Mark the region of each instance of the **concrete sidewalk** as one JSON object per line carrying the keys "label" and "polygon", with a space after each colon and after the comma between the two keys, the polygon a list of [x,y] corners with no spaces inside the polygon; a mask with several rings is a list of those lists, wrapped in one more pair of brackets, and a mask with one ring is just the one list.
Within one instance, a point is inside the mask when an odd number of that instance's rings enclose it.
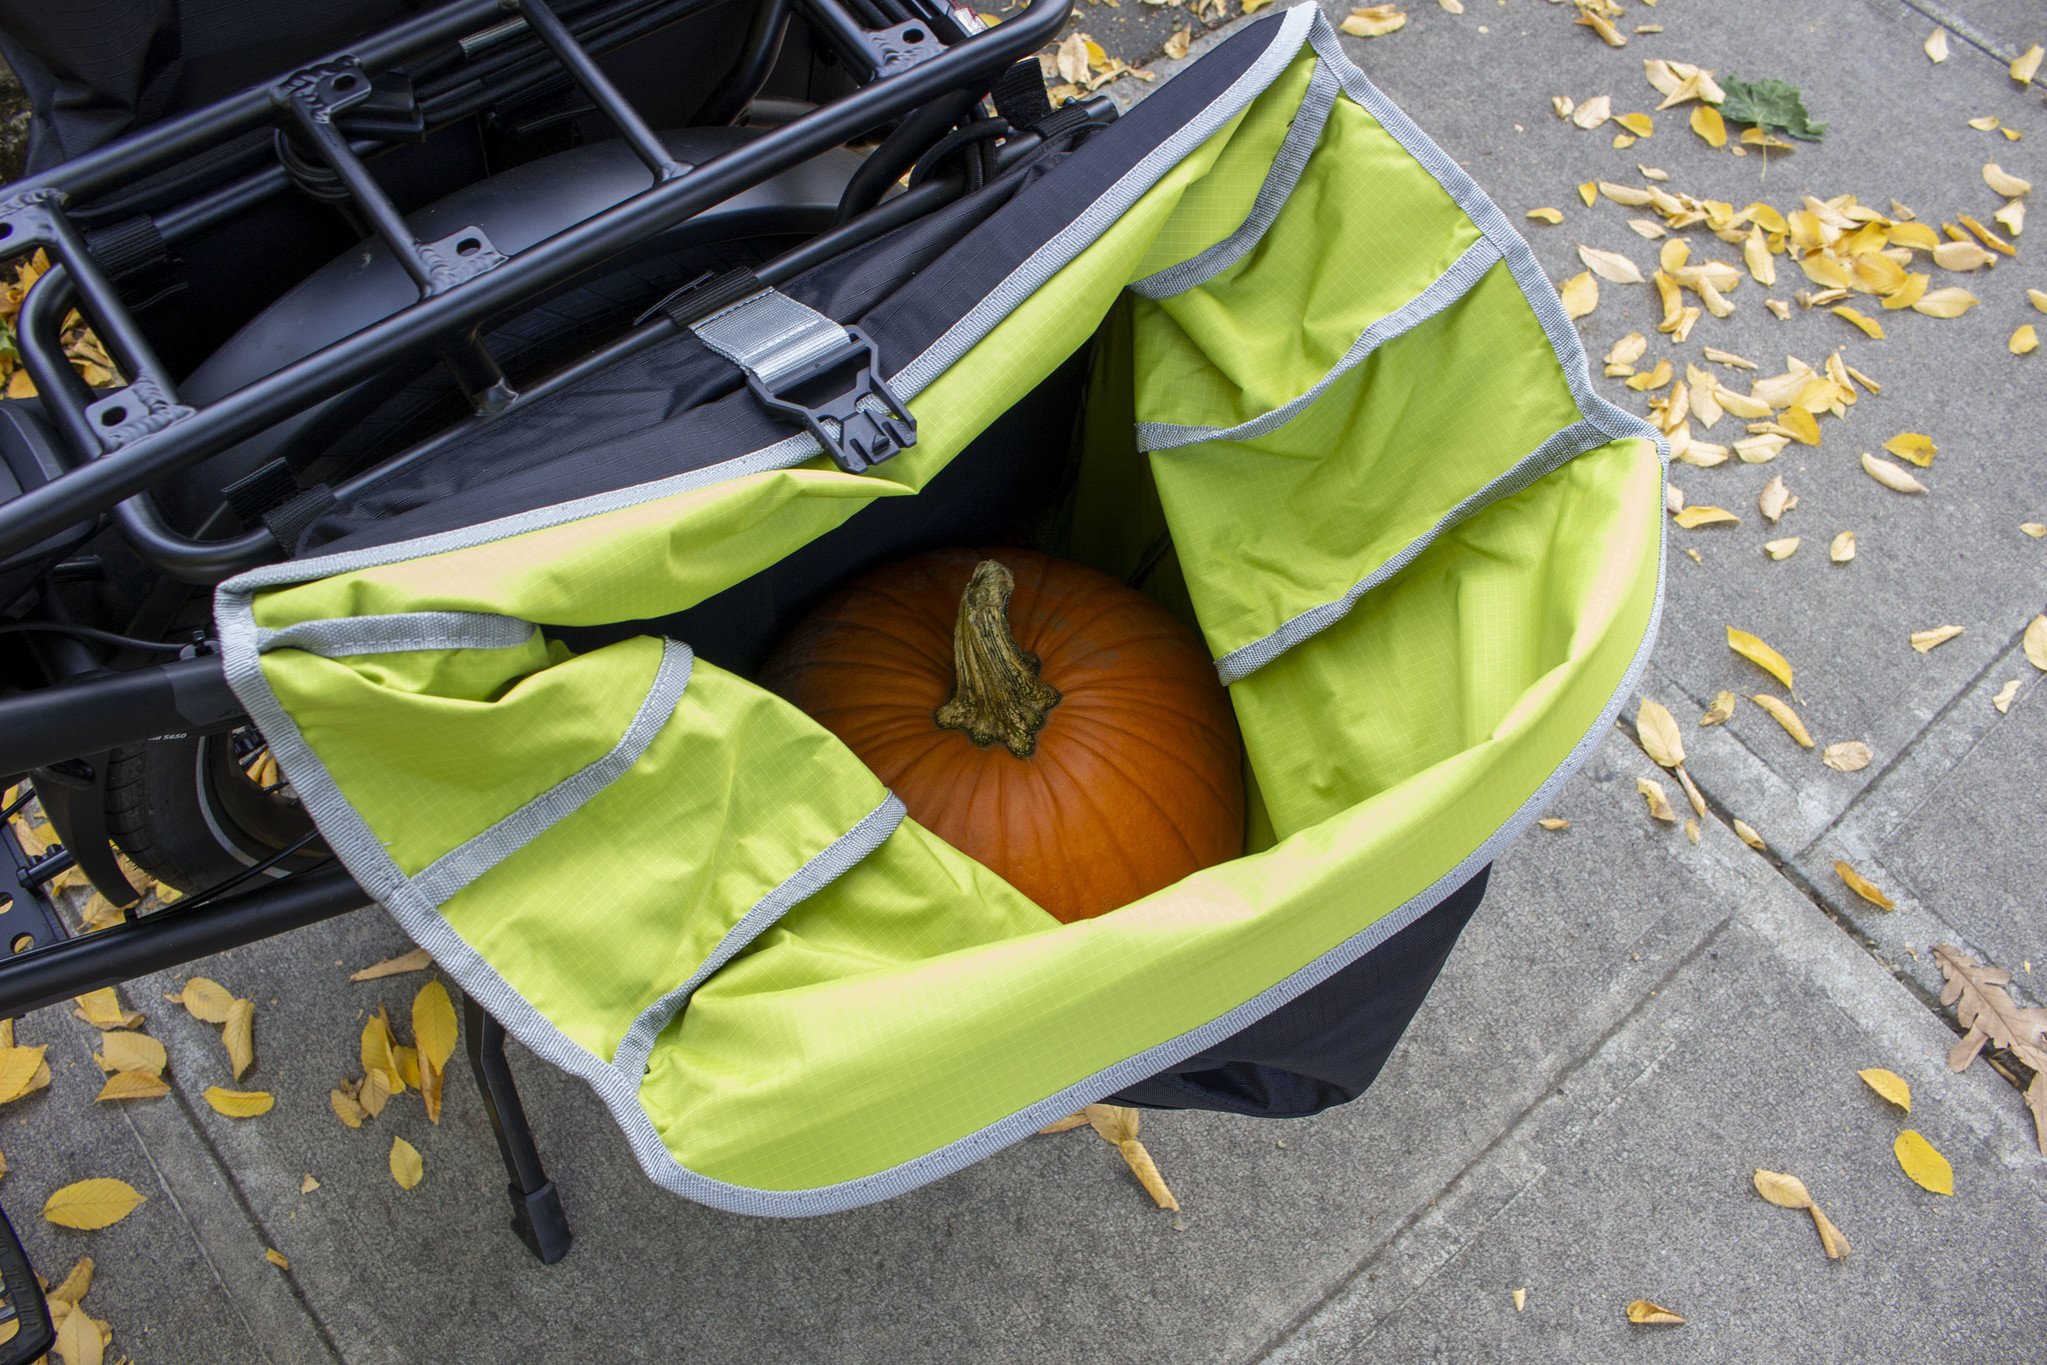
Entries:
{"label": "concrete sidewalk", "polygon": [[[458,1063],[439,1128],[406,1099],[357,1132],[327,1111],[327,1088],[352,1072],[365,1012],[407,1009],[421,975],[351,985],[346,972],[410,946],[381,914],[358,914],[193,967],[258,1002],[254,1083],[280,1097],[261,1121],[222,1119],[196,1097],[227,1078],[217,1033],[160,998],[176,978],[122,988],[171,1051],[176,1098],[94,1109],[93,1030],[55,1010],[19,1021],[20,1042],[51,1045],[52,1087],[0,1110],[6,1203],[45,1275],[89,1253],[98,1267],[87,1305],[136,1361],[518,1361],[547,1358],[935,1362],[1054,1359],[1083,1352],[1195,1360],[2037,1360],[2047,1353],[2047,1170],[2017,1090],[1983,1063],[1952,1075],[1930,946],[1950,941],[2013,969],[2021,1004],[2047,1004],[2047,680],[2019,652],[2020,631],[2047,603],[2047,545],[2017,528],[2047,518],[2047,352],[2014,358],[2004,345],[2047,273],[2020,256],[1963,280],[1983,305],[1956,321],[1887,312],[1880,343],[1820,309],[1773,318],[1752,281],[1680,348],[1657,335],[1654,291],[1610,284],[1583,327],[1594,358],[1630,330],[1679,366],[1712,344],[1776,369],[1788,352],[1819,366],[1835,348],[1884,387],[1768,466],[1675,467],[1688,499],[1741,513],[1740,527],[1673,533],[1664,634],[1643,690],[1675,711],[1713,813],[1698,844],[1647,818],[1634,782],[1655,771],[1627,731],[1617,731],[1554,806],[1570,828],[1532,834],[1499,863],[1491,891],[1406,1040],[1367,1097],[1314,1119],[1263,1124],[1203,1114],[1148,1114],[1143,1136],[1184,1206],[1179,1216],[1152,1209],[1107,1146],[1085,1133],[1033,1139],[907,1198],[823,1220],[745,1220],[674,1200],[644,1180],[602,1107],[580,1084],[514,1050],[513,1062],[579,1241],[560,1266],[540,1268],[506,1230],[499,1161],[472,1085]],[[1978,175],[1987,160],[2047,187],[2047,103],[2005,74],[2010,56],[2047,36],[2047,10],[2018,0],[1669,1],[1628,15],[1664,28],[1611,50],[1545,0],[1465,0],[1463,16],[1410,0],[1405,31],[1351,45],[1362,66],[1508,210],[1560,207],[1564,224],[1527,230],[1554,279],[1579,272],[1579,242],[1654,261],[1615,204],[1580,204],[1579,181],[1639,183],[1638,162],[1698,196],[1794,208],[1803,194],[1905,202],[1930,223],[1998,207]],[[1800,86],[1827,139],[1769,160],[1712,152],[1673,109],[1629,149],[1555,119],[1550,97],[1613,95],[1616,112],[1655,107],[1641,61],[1659,56]],[[1876,760],[1853,775],[1828,770],[1749,702],[1711,730],[1694,723],[1716,691],[1757,692],[1764,677],[1726,649],[1728,624],[1763,635],[1796,665],[1802,716],[1820,744],[1860,738]],[[67,1233],[35,1216],[52,1189],[97,1174],[128,1179],[150,1202],[112,1229]],[[1941,445],[1922,498],[1890,493],[1860,471],[1856,456],[1909,429]],[[1799,1174],[1855,1250],[1827,1261],[1805,1214],[1766,1205],[1749,1185],[1756,1166]],[[1925,1193],[1899,1172],[1890,1144],[1910,1125],[1954,1163],[1955,1196]],[[402,1192],[384,1166],[394,1133],[425,1153],[426,1181]],[[1915,1093],[1907,1120],[1855,1076],[1872,1065],[1902,1073]],[[1888,915],[1852,896],[1831,869],[1845,857],[1898,900]],[[1756,515],[1757,492],[1780,473],[1801,501],[1777,529]],[[1630,1326],[1621,1310],[1642,1297],[1684,1313],[1684,1327]],[[1923,656],[1907,634],[1948,622],[1967,633]],[[1952,57],[1935,67],[1920,48],[1937,19],[1950,28]],[[1826,542],[1844,528],[1860,538],[1853,564],[1829,564]],[[2026,133],[2017,143],[1966,125],[1988,113]],[[1781,563],[1759,547],[1788,534],[1805,543]],[[1732,836],[1734,817],[1763,833],[1767,855]],[[2011,677],[2022,684],[2007,716],[1989,698]],[[1607,395],[1639,412],[1645,397],[1599,379]],[[1736,255],[1693,233],[1694,255]]]}

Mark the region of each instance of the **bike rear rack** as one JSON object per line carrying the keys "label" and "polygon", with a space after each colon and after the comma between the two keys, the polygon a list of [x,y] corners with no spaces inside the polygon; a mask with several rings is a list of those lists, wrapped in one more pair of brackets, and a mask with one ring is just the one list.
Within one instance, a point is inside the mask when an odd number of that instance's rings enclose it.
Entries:
{"label": "bike rear rack", "polygon": [[[146,556],[177,578],[210,584],[282,553],[267,530],[211,542],[191,539],[168,528],[149,496],[150,486],[371,377],[422,346],[436,345],[481,417],[504,411],[518,397],[478,336],[479,324],[747,189],[957,89],[985,90],[1002,70],[1059,36],[1071,0],[1044,0],[994,29],[938,0],[794,0],[836,51],[869,83],[700,166],[680,166],[546,0],[453,0],[284,77],[143,130],[15,186],[0,202],[0,253],[46,252],[53,265],[24,299],[19,349],[69,453],[67,470],[0,508],[0,562],[112,509],[117,526]],[[421,297],[397,313],[207,403],[185,401],[66,209],[258,130],[289,129],[412,277]],[[429,242],[417,241],[339,123],[370,99],[378,75],[448,45],[497,42],[508,23],[534,35],[648,169],[648,188],[530,247],[506,256],[473,226]],[[116,361],[126,384],[102,395],[85,394],[62,355],[56,331],[73,297]],[[779,44],[782,0],[768,0],[768,23],[756,23],[741,64],[757,77],[761,49]],[[187,232],[235,208],[231,195],[172,226]]]}

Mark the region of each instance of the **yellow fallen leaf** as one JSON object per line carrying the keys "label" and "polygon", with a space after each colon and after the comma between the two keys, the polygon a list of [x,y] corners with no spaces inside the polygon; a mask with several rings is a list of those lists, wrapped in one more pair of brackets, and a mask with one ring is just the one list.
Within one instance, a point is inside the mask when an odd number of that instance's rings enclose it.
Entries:
{"label": "yellow fallen leaf", "polygon": [[1908,1082],[1896,1073],[1885,1068],[1867,1068],[1856,1073],[1873,1091],[1890,1103],[1909,1113],[1911,1108],[1911,1094]]}
{"label": "yellow fallen leaf", "polygon": [[1628,378],[1625,382],[1628,388],[1640,392],[1644,392],[1662,388],[1671,383],[1674,372],[1674,368],[1668,358],[1660,359],[1651,371]]}
{"label": "yellow fallen leaf", "polygon": [[1356,8],[1341,22],[1340,29],[1347,34],[1368,38],[1388,35],[1406,26],[1408,17],[1397,4],[1388,3]]}
{"label": "yellow fallen leaf", "polygon": [[56,1325],[54,1352],[63,1365],[103,1365],[106,1341],[96,1320],[84,1311],[73,1310]]}
{"label": "yellow fallen leaf", "polygon": [[2023,634],[2023,650],[2028,661],[2042,671],[2047,671],[2047,613],[2032,618]]}
{"label": "yellow fallen leaf", "polygon": [[[1708,813],[1707,803],[1686,769],[1681,765],[1674,771],[1686,796],[1695,813],[1703,819]],[[1692,842],[1698,842],[1695,830],[1687,830],[1693,835]]]}
{"label": "yellow fallen leaf", "polygon": [[1759,509],[1766,520],[1774,524],[1779,521],[1784,513],[1797,505],[1797,498],[1790,493],[1781,475],[1772,477],[1757,496]]}
{"label": "yellow fallen leaf", "polygon": [[427,1060],[437,1069],[443,1069],[453,1054],[457,1042],[458,1030],[456,1015],[447,988],[438,980],[428,981],[416,995],[412,1005],[412,1022],[416,1046],[422,1059]]}
{"label": "yellow fallen leaf", "polygon": [[1901,1132],[1894,1142],[1894,1153],[1904,1174],[1927,1191],[1950,1197],[1954,1191],[1952,1166],[1918,1131],[1907,1129]]}
{"label": "yellow fallen leaf", "polygon": [[2013,60],[2009,68],[2010,76],[2021,84],[2029,84],[2040,69],[2043,57],[2047,52],[2041,45],[2035,44]]}
{"label": "yellow fallen leaf", "polygon": [[166,994],[166,998],[182,1004],[192,1016],[206,1022],[221,1024],[226,1022],[236,999],[231,993],[212,980],[202,977],[193,977],[184,984],[181,994],[174,996]]}
{"label": "yellow fallen leaf", "polygon": [[1767,671],[1788,689],[1795,688],[1793,669],[1784,656],[1756,635],[1728,626],[1726,630],[1727,642],[1731,650]]}
{"label": "yellow fallen leaf", "polygon": [[70,1307],[76,1307],[90,1289],[94,1277],[95,1263],[91,1256],[81,1256],[73,1265],[59,1284],[47,1292],[46,1297],[54,1303],[61,1303]]}
{"label": "yellow fallen leaf", "polygon": [[306,1173],[303,1178],[298,1191],[302,1194],[307,1194],[320,1189],[320,1183],[312,1174]]}
{"label": "yellow fallen leaf", "polygon": [[1673,715],[1667,708],[1652,699],[1644,698],[1639,705],[1636,725],[1638,737],[1644,749],[1654,762],[1665,768],[1677,768],[1686,758],[1681,732]]}
{"label": "yellow fallen leaf", "polygon": [[1766,851],[1767,845],[1760,834],[1744,821],[1738,818],[1733,821],[1733,830],[1741,840],[1750,847],[1759,851]]}
{"label": "yellow fallen leaf", "polygon": [[1703,727],[1719,724],[1730,718],[1737,704],[1737,697],[1732,691],[1724,689],[1717,693],[1712,703],[1700,718],[1699,725]]}
{"label": "yellow fallen leaf", "polygon": [[372,965],[351,974],[348,980],[358,982],[426,969],[432,965],[432,960],[425,948],[417,948],[408,952]]}
{"label": "yellow fallen leaf", "polygon": [[204,1100],[217,1112],[230,1118],[249,1118],[269,1112],[274,1107],[275,1099],[273,1093],[261,1091],[234,1091],[211,1085],[203,1093]]}
{"label": "yellow fallen leaf", "polygon": [[1537,821],[1538,825],[1545,830],[1554,831],[1564,830],[1570,828],[1570,821],[1564,818],[1556,817],[1544,817]]}
{"label": "yellow fallen leaf", "polygon": [[1911,306],[1915,312],[1942,318],[1957,318],[1977,305],[1979,300],[1967,290],[1956,286],[1928,292]]}
{"label": "yellow fallen leaf", "polygon": [[2028,302],[2038,311],[2047,314],[2047,291],[2033,288],[2028,288],[2027,293]]}
{"label": "yellow fallen leaf", "polygon": [[264,1255],[267,1262],[282,1270],[290,1270],[290,1262],[282,1253],[273,1248],[266,1248]]}
{"label": "yellow fallen leaf", "polygon": [[253,1001],[238,998],[232,1004],[223,1025],[223,1042],[229,1055],[232,1075],[238,1081],[254,1061],[252,1028],[254,1007]]}
{"label": "yellow fallen leaf", "polygon": [[1943,269],[1953,272],[1970,272],[1995,263],[1996,257],[1992,252],[1973,241],[1949,241],[1936,248],[1933,253],[1935,263]]}
{"label": "yellow fallen leaf", "polygon": [[1568,316],[1574,320],[1588,315],[1596,308],[1598,301],[1598,285],[1592,274],[1588,271],[1571,277],[1564,282],[1559,291],[1560,299]]}
{"label": "yellow fallen leaf", "polygon": [[126,1182],[115,1178],[93,1178],[67,1185],[54,1192],[44,1204],[43,1214],[47,1221],[59,1226],[81,1230],[97,1230],[118,1223],[147,1199]]}
{"label": "yellow fallen leaf", "polygon": [[1639,269],[1632,260],[1619,253],[1590,247],[1581,243],[1576,250],[1580,259],[1593,273],[1610,282],[1625,284],[1643,283],[1643,277]]}
{"label": "yellow fallen leaf", "polygon": [[1160,1208],[1177,1211],[1180,1206],[1159,1172],[1153,1159],[1141,1141],[1133,1138],[1117,1143],[1118,1150],[1141,1186]]}
{"label": "yellow fallen leaf", "polygon": [[1711,146],[1717,149],[1725,146],[1727,142],[1727,133],[1724,120],[1718,109],[1702,102],[1693,108],[1689,121],[1691,129]]}
{"label": "yellow fallen leaf", "polygon": [[1687,1320],[1676,1312],[1648,1301],[1638,1299],[1628,1304],[1625,1311],[1629,1323],[1640,1325],[1683,1325]]}
{"label": "yellow fallen leaf", "polygon": [[2008,342],[2008,350],[2012,355],[2027,355],[2038,349],[2040,343],[2036,328],[2031,324],[2023,324],[2014,331]]}
{"label": "yellow fallen leaf", "polygon": [[1866,452],[1860,456],[1861,465],[1869,475],[1892,490],[1903,493],[1922,493],[1926,491],[1926,486],[1902,468]]}
{"label": "yellow fallen leaf", "polygon": [[1776,1206],[1801,1210],[1811,1207],[1814,1201],[1801,1180],[1789,1174],[1769,1171],[1758,1168],[1754,1172],[1752,1178],[1755,1188],[1764,1199]]}
{"label": "yellow fallen leaf", "polygon": [[330,1091],[330,1105],[337,1116],[348,1127],[352,1129],[360,1128],[367,1115],[355,1096],[341,1089],[337,1088]]}
{"label": "yellow fallen leaf", "polygon": [[1657,821],[1675,824],[1678,818],[1661,784],[1650,778],[1638,778],[1637,791],[1646,799],[1651,817]]}
{"label": "yellow fallen leaf", "polygon": [[1654,120],[1649,114],[1637,112],[1616,115],[1614,121],[1622,126],[1638,138],[1648,138],[1654,135]]}
{"label": "yellow fallen leaf", "polygon": [[1693,505],[1683,509],[1672,518],[1678,526],[1684,529],[1695,529],[1703,526],[1719,524],[1739,524],[1739,518],[1736,514],[1715,506],[1703,505]]}
{"label": "yellow fallen leaf", "polygon": [[144,1071],[154,1074],[161,1072],[167,1064],[167,1054],[161,1042],[145,1034],[121,1031],[107,1031],[100,1036],[101,1050],[94,1054],[94,1061],[107,1072]]}
{"label": "yellow fallen leaf", "polygon": [[1944,625],[1937,627],[1914,632],[1910,636],[1910,643],[1915,650],[1923,654],[1927,653],[1942,644],[1965,633],[1965,627],[1953,625]]}
{"label": "yellow fallen leaf", "polygon": [[1829,768],[1845,773],[1852,773],[1867,768],[1873,760],[1872,752],[1867,744],[1857,739],[1830,744],[1822,752],[1822,761]]}
{"label": "yellow fallen leaf", "polygon": [[408,1190],[418,1185],[423,1177],[423,1158],[416,1148],[401,1137],[394,1137],[389,1156],[388,1165],[393,1178],[400,1187]]}
{"label": "yellow fallen leaf", "polygon": [[128,1070],[115,1072],[108,1076],[100,1091],[94,1096],[95,1102],[158,1098],[170,1093],[170,1086],[157,1072],[149,1070]]}
{"label": "yellow fallen leaf", "polygon": [[1750,700],[1770,714],[1800,747],[1813,748],[1814,743],[1797,713],[1790,705],[1775,697],[1764,694],[1751,695]]}
{"label": "yellow fallen leaf", "polygon": [[47,1068],[45,1060],[46,1046],[10,1047],[0,1050],[0,1104],[12,1101],[39,1088],[38,1078],[46,1075]]}
{"label": "yellow fallen leaf", "polygon": [[1949,56],[1947,35],[1944,28],[1936,28],[1924,43],[1924,50],[1929,59],[1936,64],[1945,62]]}
{"label": "yellow fallen leaf", "polygon": [[418,1088],[420,1084],[421,1068],[417,1048],[404,1045],[393,1045],[393,1055],[398,1067],[398,1075],[407,1087]]}
{"label": "yellow fallen leaf", "polygon": [[1915,307],[1926,294],[1931,278],[1928,274],[1914,272],[1909,275],[1899,287],[1882,295],[1880,302],[1883,310],[1896,311]]}
{"label": "yellow fallen leaf", "polygon": [[2018,197],[2029,193],[2032,186],[2029,181],[2004,171],[2001,166],[1993,162],[1982,167],[1982,178],[1993,192],[2008,197]]}
{"label": "yellow fallen leaf", "polygon": [[1767,556],[1774,561],[1781,561],[1788,558],[1796,552],[1802,542],[1801,537],[1790,537],[1765,542],[1763,548]]}
{"label": "yellow fallen leaf", "polygon": [[75,997],[76,1008],[74,1015],[100,1029],[130,1029],[140,1024],[144,1017],[141,1012],[127,1010],[122,1007],[114,988],[107,987]]}
{"label": "yellow fallen leaf", "polygon": [[1911,432],[1902,432],[1883,443],[1883,450],[1922,468],[1928,468],[1938,451],[1937,445],[1927,435]]}
{"label": "yellow fallen leaf", "polygon": [[1517,1288],[1511,1291],[1511,1299],[1517,1313],[1524,1311],[1526,1302],[1527,1292],[1525,1288]]}
{"label": "yellow fallen leaf", "polygon": [[2012,678],[2004,684],[1992,699],[1994,706],[2000,714],[2007,714],[2021,687],[2021,680]]}
{"label": "yellow fallen leaf", "polygon": [[2023,233],[2026,211],[2025,200],[2015,199],[2008,202],[1993,213],[1993,217],[2012,237],[2018,237]]}
{"label": "yellow fallen leaf", "polygon": [[392,1094],[403,1093],[401,1074],[394,1052],[388,1017],[381,1006],[366,1022],[360,1040],[360,1060],[367,1073],[377,1074],[388,1083]]}
{"label": "yellow fallen leaf", "polygon": [[1856,553],[1856,534],[1851,529],[1838,533],[1831,543],[1829,552],[1831,561],[1838,564],[1844,564],[1854,560]]}
{"label": "yellow fallen leaf", "polygon": [[1089,1118],[1085,1112],[1081,1111],[1066,1116],[1037,1130],[1037,1135],[1054,1135],[1088,1126]]}
{"label": "yellow fallen leaf", "polygon": [[1835,860],[1834,869],[1848,887],[1864,900],[1886,911],[1895,910],[1895,904],[1888,895],[1864,877],[1853,867],[1844,860]]}
{"label": "yellow fallen leaf", "polygon": [[1847,305],[1837,305],[1828,311],[1850,323],[1872,339],[1881,340],[1885,337],[1882,326],[1874,319]]}
{"label": "yellow fallen leaf", "polygon": [[1538,207],[1527,212],[1525,216],[1529,219],[1546,223],[1552,225],[1560,224],[1563,220],[1563,215],[1561,211],[1552,207]]}

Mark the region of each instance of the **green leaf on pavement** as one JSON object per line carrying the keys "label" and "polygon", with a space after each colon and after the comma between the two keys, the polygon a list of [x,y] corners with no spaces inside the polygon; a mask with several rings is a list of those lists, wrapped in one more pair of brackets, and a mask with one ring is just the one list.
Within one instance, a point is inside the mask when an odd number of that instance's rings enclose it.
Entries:
{"label": "green leaf on pavement", "polygon": [[1773,126],[1800,140],[1820,141],[1826,130],[1826,125],[1812,122],[1803,104],[1800,90],[1784,81],[1772,78],[1749,82],[1730,76],[1719,81],[1727,96],[1718,108],[1725,118],[1754,125],[1766,132]]}

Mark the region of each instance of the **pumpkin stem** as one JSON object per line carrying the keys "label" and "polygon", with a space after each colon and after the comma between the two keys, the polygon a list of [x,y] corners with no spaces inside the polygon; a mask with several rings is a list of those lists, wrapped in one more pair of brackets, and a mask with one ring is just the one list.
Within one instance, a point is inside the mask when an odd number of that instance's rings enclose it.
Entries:
{"label": "pumpkin stem", "polygon": [[954,644],[955,682],[952,697],[934,713],[938,727],[964,731],[974,743],[984,747],[999,740],[1017,757],[1027,757],[1035,751],[1037,736],[1062,694],[1039,677],[1040,660],[1017,644],[1009,627],[1008,608],[1015,582],[1010,569],[994,560],[984,560],[976,567],[960,600]]}

